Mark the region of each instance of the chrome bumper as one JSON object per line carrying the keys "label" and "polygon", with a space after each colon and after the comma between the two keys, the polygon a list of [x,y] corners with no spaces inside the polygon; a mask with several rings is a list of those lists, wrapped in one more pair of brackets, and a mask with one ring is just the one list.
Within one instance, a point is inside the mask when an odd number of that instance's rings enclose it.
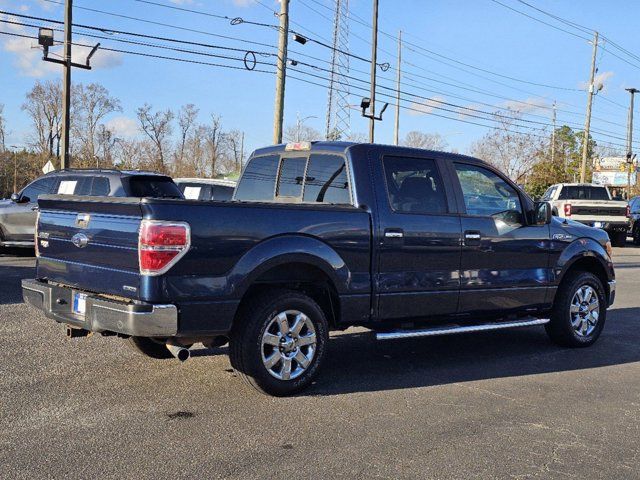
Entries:
{"label": "chrome bumper", "polygon": [[47,317],[61,323],[94,332],[113,332],[125,335],[147,337],[168,337],[177,335],[178,323],[177,307],[173,305],[134,304],[109,300],[88,294],[86,298],[86,308],[84,316],[72,312],[73,294],[82,291],[67,287],[52,285],[36,280],[23,279],[22,284],[23,298],[25,302],[43,311]]}
{"label": "chrome bumper", "polygon": [[616,280],[612,280],[608,282],[609,290],[609,306],[613,305],[614,301],[615,301],[616,285]]}

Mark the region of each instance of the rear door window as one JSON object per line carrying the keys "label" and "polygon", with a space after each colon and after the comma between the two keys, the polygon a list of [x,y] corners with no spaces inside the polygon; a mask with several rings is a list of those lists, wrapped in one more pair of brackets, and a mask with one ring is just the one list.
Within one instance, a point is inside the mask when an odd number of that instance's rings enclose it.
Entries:
{"label": "rear door window", "polygon": [[246,167],[236,191],[236,199],[243,201],[255,201],[268,202],[274,199],[275,188],[279,159],[279,155],[271,155],[267,156],[254,157]]}
{"label": "rear door window", "polygon": [[215,200],[231,200],[233,194],[234,188],[229,186],[213,185],[212,188],[212,194],[211,198]]}
{"label": "rear door window", "polygon": [[90,195],[95,196],[108,196],[110,192],[110,186],[109,179],[105,177],[94,177],[92,183]]}
{"label": "rear door window", "polygon": [[136,175],[129,177],[128,183],[129,189],[128,196],[137,197],[162,198],[184,198],[182,193],[176,184],[170,178],[166,177],[151,175]]}
{"label": "rear door window", "polygon": [[395,212],[404,213],[438,214],[447,213],[446,197],[441,177],[433,160],[428,159],[397,157],[385,157],[383,162],[390,205]]}
{"label": "rear door window", "polygon": [[334,204],[350,204],[351,202],[348,178],[344,158],[339,156],[335,155],[312,154],[309,159],[305,180],[303,201]]}

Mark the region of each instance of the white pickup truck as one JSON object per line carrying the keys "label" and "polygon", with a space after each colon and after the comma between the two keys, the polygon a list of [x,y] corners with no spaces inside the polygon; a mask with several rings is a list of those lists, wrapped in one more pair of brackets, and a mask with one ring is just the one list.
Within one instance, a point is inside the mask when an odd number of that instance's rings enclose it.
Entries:
{"label": "white pickup truck", "polygon": [[610,193],[605,186],[589,184],[567,183],[551,185],[541,199],[551,203],[553,215],[572,220],[594,227],[604,229],[608,233],[613,246],[625,246],[626,238],[629,227],[629,211],[627,202],[612,200]]}

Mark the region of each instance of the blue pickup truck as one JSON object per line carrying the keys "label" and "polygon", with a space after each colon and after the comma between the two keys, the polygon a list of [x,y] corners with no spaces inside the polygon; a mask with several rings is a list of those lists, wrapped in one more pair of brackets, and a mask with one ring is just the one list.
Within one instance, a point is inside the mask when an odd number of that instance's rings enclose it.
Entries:
{"label": "blue pickup truck", "polygon": [[480,160],[461,155],[390,146],[336,142],[302,143],[263,148],[252,153],[230,202],[151,198],[106,198],[51,195],[40,197],[37,230],[37,278],[22,281],[24,301],[43,311],[47,317],[65,325],[69,336],[84,336],[90,331],[127,338],[138,350],[151,357],[188,359],[190,346],[200,341],[207,346],[228,345],[232,365],[253,387],[273,395],[293,394],[311,383],[327,351],[328,332],[358,325],[372,329],[379,340],[481,331],[543,324],[552,340],[564,346],[581,347],[594,343],[604,328],[606,313],[616,294],[610,242],[606,232],[564,219],[552,218],[550,204],[534,202],[498,170]]}

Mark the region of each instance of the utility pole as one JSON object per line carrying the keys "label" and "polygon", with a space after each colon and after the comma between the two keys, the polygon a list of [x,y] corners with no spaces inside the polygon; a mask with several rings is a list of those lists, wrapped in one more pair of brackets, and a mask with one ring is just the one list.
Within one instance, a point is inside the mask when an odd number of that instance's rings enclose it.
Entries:
{"label": "utility pole", "polygon": [[276,84],[273,141],[274,145],[282,142],[283,124],[286,72],[289,24],[289,0],[280,0],[280,15],[278,52]]}
{"label": "utility pole", "polygon": [[63,125],[62,134],[62,148],[61,169],[71,168],[71,160],[69,156],[70,144],[70,117],[71,95],[71,71],[72,67],[71,63],[72,53],[72,0],[65,0],[65,7],[64,30],[65,37],[64,44],[63,93],[63,114],[62,121]]}
{"label": "utility pole", "polygon": [[596,59],[598,43],[598,34],[597,30],[594,34],[592,58],[589,84],[588,89],[588,96],[587,109],[585,123],[585,128],[583,134],[583,145],[581,169],[580,182],[585,184],[586,180],[586,170],[588,150],[590,129],[591,114],[592,108],[593,96],[595,95],[594,86],[594,80],[596,68]]}
{"label": "utility pole", "polygon": [[402,43],[402,32],[403,31],[399,30],[398,37],[398,45],[397,64],[396,87],[396,102],[395,115],[394,138],[394,145],[399,145],[399,128],[400,106],[400,96],[401,74],[401,65]]}
{"label": "utility pole", "polygon": [[372,34],[372,54],[370,75],[371,77],[370,81],[371,85],[370,97],[371,101],[370,110],[369,139],[369,143],[374,143],[375,125],[375,101],[376,79],[377,57],[377,47],[378,25],[378,0],[373,0],[373,11]]}
{"label": "utility pole", "polygon": [[552,129],[551,144],[551,161],[553,165],[555,158],[555,146],[556,124],[556,101],[554,100],[553,106],[552,121],[552,125],[553,131]]}
{"label": "utility pole", "polygon": [[639,90],[635,88],[628,88],[626,89],[630,94],[630,104],[628,116],[627,146],[627,200],[631,200],[631,171],[633,163],[633,148],[632,144],[633,128],[633,118],[634,100],[634,96]]}

